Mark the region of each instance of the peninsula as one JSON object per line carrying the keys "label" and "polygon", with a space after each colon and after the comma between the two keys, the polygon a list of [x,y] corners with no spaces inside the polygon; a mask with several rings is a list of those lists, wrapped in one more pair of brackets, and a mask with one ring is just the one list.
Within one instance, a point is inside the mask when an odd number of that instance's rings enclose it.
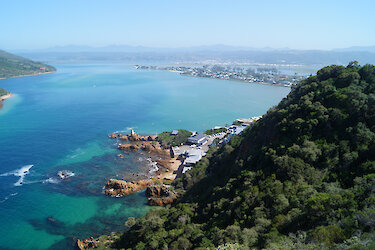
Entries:
{"label": "peninsula", "polygon": [[[0,80],[2,79],[13,78],[17,77],[30,76],[44,74],[56,72],[56,68],[50,65],[49,65],[34,61],[0,50]],[[2,108],[4,100],[9,98],[13,95],[11,93],[3,88],[0,88],[0,109]]]}
{"label": "peninsula", "polygon": [[56,72],[56,68],[50,65],[45,64],[40,62],[36,62],[26,58],[19,56],[0,50],[0,79],[12,78],[16,77],[29,76],[44,74],[49,73]]}
{"label": "peninsula", "polygon": [[212,78],[216,79],[231,80],[253,83],[273,85],[277,86],[290,87],[297,84],[302,80],[306,78],[306,76],[296,75],[298,74],[291,75],[283,74],[278,71],[276,67],[259,67],[255,69],[251,68],[247,68],[236,66],[233,67],[220,65],[205,65],[201,67],[175,66],[161,67],[157,66],[153,66],[135,65],[134,67],[137,69],[150,70],[163,70],[180,73],[182,75],[197,77]]}

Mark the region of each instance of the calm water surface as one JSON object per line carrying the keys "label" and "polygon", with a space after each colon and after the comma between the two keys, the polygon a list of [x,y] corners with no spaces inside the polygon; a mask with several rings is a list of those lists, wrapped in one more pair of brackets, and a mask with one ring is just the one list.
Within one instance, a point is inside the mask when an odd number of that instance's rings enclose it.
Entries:
{"label": "calm water surface", "polygon": [[[0,80],[0,86],[16,94],[13,98],[7,100],[0,114],[0,248],[11,249],[71,249],[74,238],[93,236],[122,230],[127,217],[140,217],[150,209],[146,204],[147,200],[142,191],[124,198],[112,198],[102,195],[102,187],[109,178],[122,178],[138,171],[146,171],[149,166],[145,156],[140,153],[127,153],[124,159],[118,158],[115,142],[108,139],[107,135],[115,131],[129,132],[131,128],[142,134],[157,133],[162,131],[182,128],[190,130],[203,131],[217,125],[225,125],[237,118],[262,115],[290,92],[288,88],[182,76],[178,74],[164,71],[143,71],[133,69],[131,65],[117,64],[57,64],[58,73],[39,76]],[[73,171],[75,175],[65,180],[59,180],[56,172],[67,169]]]}

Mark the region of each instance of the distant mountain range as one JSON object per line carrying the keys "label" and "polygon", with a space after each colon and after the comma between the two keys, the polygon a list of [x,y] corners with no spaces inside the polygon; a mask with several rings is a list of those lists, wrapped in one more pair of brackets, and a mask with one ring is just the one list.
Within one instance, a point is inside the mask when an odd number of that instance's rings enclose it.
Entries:
{"label": "distant mountain range", "polygon": [[270,51],[285,50],[289,50],[289,48],[276,49],[268,47],[262,48],[257,48],[241,46],[232,46],[226,45],[219,44],[215,45],[207,45],[187,47],[179,47],[171,48],[138,46],[122,45],[112,45],[99,47],[95,47],[83,45],[76,45],[56,46],[48,48],[43,49],[27,50],[15,50],[14,53],[32,53],[39,52],[37,53],[46,52],[109,52],[126,52],[130,53],[137,52],[164,52],[187,52],[210,51]]}
{"label": "distant mountain range", "polygon": [[375,46],[353,46],[351,47],[338,49],[334,49],[333,51],[344,52],[349,52],[347,51],[354,52],[359,52],[357,51],[366,52],[375,53]]}
{"label": "distant mountain range", "polygon": [[84,45],[76,45],[56,46],[43,49],[34,49],[18,50],[14,50],[14,53],[26,53],[59,52],[127,52],[170,52],[182,52],[215,51],[225,52],[228,51],[301,51],[315,51],[338,52],[368,52],[375,53],[375,46],[354,46],[346,48],[340,48],[329,50],[299,50],[287,48],[274,48],[270,47],[258,48],[243,46],[234,46],[219,44],[214,45],[208,45],[185,47],[174,47],[176,48],[158,47],[135,46],[127,45],[112,45],[97,47],[90,46]]}
{"label": "distant mountain range", "polygon": [[280,64],[294,64],[315,65],[342,64],[346,65],[350,61],[356,60],[363,64],[369,63],[375,65],[375,46],[359,47],[354,47],[330,50],[295,50],[287,48],[273,49],[275,48],[260,48],[244,47],[221,45],[215,45],[190,47],[168,48],[159,48],[139,46],[115,45],[100,47],[81,46],[77,45],[59,46],[46,49],[36,50],[27,50],[17,51],[21,55],[38,60],[53,62],[87,62],[98,61],[129,62],[148,61],[171,62],[203,62],[207,61],[218,62],[255,63]]}

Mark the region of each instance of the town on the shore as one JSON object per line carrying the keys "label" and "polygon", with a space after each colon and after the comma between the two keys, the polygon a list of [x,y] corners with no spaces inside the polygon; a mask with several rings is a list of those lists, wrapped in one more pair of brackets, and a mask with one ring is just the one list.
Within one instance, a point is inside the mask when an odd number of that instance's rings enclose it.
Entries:
{"label": "town on the shore", "polygon": [[[105,186],[105,194],[115,197],[122,197],[146,188],[146,196],[148,196],[148,204],[161,206],[173,203],[178,198],[179,194],[169,189],[169,185],[173,180],[195,167],[198,162],[203,158],[211,147],[217,147],[225,144],[229,142],[233,136],[242,134],[245,129],[262,117],[254,117],[250,118],[236,119],[232,125],[223,127],[217,126],[202,133],[180,129],[167,132],[163,132],[157,135],[139,135],[133,130],[127,136],[120,133],[109,134],[109,138],[118,140],[117,146],[120,151],[133,151],[142,150],[150,155],[156,155],[156,161],[154,163],[155,170],[153,175],[146,178],[135,178],[130,180],[114,179],[110,179]],[[118,157],[124,158],[124,154],[118,154]]]}
{"label": "town on the shore", "polygon": [[148,70],[164,70],[168,71],[177,72],[183,75],[197,77],[212,78],[216,79],[233,80],[254,83],[274,85],[288,87],[295,85],[299,82],[307,77],[307,76],[295,74],[294,75],[282,74],[274,67],[259,67],[255,69],[250,67],[246,68],[237,66],[232,67],[228,66],[216,65],[205,65],[201,67],[175,66],[169,66],[163,67],[159,66],[139,65],[133,66],[137,69]]}
{"label": "town on the shore", "polygon": [[[187,139],[186,143],[184,143],[180,146],[175,146],[170,148],[171,157],[175,158],[179,158],[182,162],[180,167],[178,173],[184,173],[189,170],[193,168],[202,157],[205,156],[210,147],[215,146],[219,146],[228,143],[232,136],[242,134],[243,131],[254,122],[260,119],[262,117],[254,117],[250,118],[236,119],[233,125],[226,127],[215,127],[212,129],[208,130],[204,133],[198,133],[193,131],[191,136]],[[175,130],[170,134],[175,135],[179,134],[179,130]]]}

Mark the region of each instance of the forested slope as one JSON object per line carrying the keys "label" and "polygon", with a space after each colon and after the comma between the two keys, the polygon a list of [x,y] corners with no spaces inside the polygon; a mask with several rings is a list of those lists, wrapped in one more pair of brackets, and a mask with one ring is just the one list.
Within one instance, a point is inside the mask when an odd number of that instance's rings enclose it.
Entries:
{"label": "forested slope", "polygon": [[359,66],[355,61],[346,67],[333,65],[320,70],[293,89],[291,93],[241,136],[233,136],[229,144],[209,151],[208,155],[198,163],[196,167],[174,182],[175,189],[185,194],[172,207],[153,210],[133,223],[126,223],[131,228],[111,247],[139,249],[170,249],[211,248],[228,245],[235,248],[306,249],[324,248],[331,249],[363,249],[375,248],[374,238],[375,222],[375,67],[371,65]]}
{"label": "forested slope", "polygon": [[52,66],[37,62],[18,56],[8,53],[4,51],[0,50],[0,79],[3,78],[15,77],[19,76],[39,74],[44,73],[53,72],[57,70]]}

